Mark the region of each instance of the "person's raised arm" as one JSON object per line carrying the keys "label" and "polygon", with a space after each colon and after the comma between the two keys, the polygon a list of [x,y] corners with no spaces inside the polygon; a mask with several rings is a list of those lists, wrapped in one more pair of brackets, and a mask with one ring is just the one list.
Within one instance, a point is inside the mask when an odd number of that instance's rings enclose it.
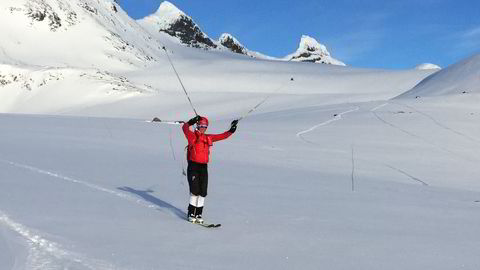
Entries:
{"label": "person's raised arm", "polygon": [[196,116],[183,124],[182,129],[184,133],[187,140],[188,140],[189,144],[195,140],[195,134],[190,130],[190,126],[191,126],[197,123],[201,117],[197,115],[198,116]]}
{"label": "person's raised arm", "polygon": [[212,142],[214,142],[226,139],[232,135],[236,130],[238,122],[238,120],[234,120],[233,122],[232,120],[231,126],[229,130],[225,132],[220,134],[216,134],[210,135],[212,140]]}

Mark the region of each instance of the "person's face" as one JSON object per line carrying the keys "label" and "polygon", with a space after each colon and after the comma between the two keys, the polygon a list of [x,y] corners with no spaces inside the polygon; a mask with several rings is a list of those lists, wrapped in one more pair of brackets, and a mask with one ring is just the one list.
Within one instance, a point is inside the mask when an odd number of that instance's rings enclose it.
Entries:
{"label": "person's face", "polygon": [[207,126],[202,125],[198,125],[197,128],[198,131],[203,134],[207,130]]}

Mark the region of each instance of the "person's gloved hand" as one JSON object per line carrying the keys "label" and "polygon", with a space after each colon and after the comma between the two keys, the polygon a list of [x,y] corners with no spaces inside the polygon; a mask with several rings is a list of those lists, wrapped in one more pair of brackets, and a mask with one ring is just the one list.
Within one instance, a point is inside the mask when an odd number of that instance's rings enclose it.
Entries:
{"label": "person's gloved hand", "polygon": [[230,127],[229,132],[234,133],[236,130],[238,122],[238,120],[235,120],[231,122],[231,129]]}
{"label": "person's gloved hand", "polygon": [[195,124],[199,121],[201,117],[198,115],[194,117],[188,121],[188,124],[191,126]]}

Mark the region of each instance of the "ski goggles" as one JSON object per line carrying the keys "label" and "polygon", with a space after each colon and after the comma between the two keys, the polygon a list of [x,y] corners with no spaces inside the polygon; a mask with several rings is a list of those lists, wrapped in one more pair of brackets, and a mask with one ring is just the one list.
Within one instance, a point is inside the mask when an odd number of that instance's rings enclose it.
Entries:
{"label": "ski goggles", "polygon": [[205,125],[197,125],[197,128],[200,128],[198,129],[202,128],[206,128],[209,126]]}

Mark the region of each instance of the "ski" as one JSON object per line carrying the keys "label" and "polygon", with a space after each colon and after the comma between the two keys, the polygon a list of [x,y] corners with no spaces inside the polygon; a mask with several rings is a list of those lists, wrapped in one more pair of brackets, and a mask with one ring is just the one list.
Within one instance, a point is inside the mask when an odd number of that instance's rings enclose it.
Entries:
{"label": "ski", "polygon": [[211,223],[212,224],[206,223],[195,223],[203,227],[208,228],[217,228],[221,226],[221,224],[217,223],[219,224],[215,224]]}
{"label": "ski", "polygon": [[221,226],[221,224],[220,223],[214,224],[216,223],[202,223],[187,221],[190,223],[201,226],[207,228],[217,228]]}

